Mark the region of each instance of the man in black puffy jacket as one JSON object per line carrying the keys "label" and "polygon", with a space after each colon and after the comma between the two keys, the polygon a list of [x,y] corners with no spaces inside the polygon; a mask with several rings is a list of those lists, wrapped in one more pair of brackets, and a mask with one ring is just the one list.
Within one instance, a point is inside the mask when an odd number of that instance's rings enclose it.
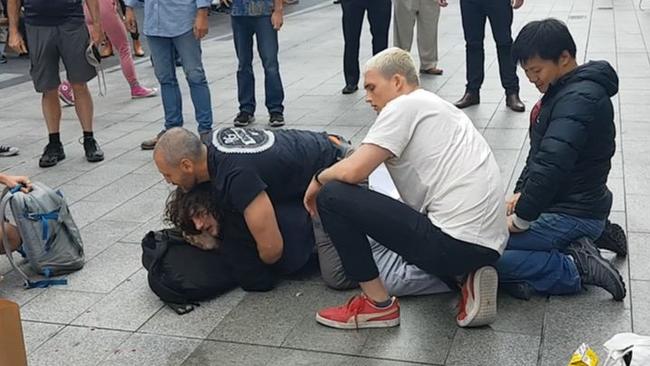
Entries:
{"label": "man in black puffy jacket", "polygon": [[607,61],[592,61],[582,65],[577,65],[575,43],[565,24],[554,19],[530,22],[521,31],[513,45],[512,55],[525,71],[528,78],[544,95],[531,112],[529,155],[512,197],[507,201],[508,224],[511,235],[505,252],[497,264],[502,287],[515,296],[527,298],[533,291],[543,294],[568,294],[580,292],[585,284],[605,288],[618,302],[625,297],[625,285],[619,273],[600,253],[593,241],[600,237],[605,228],[612,203],[612,195],[606,185],[615,149],[615,135],[614,112],[610,98],[618,92],[618,76]]}

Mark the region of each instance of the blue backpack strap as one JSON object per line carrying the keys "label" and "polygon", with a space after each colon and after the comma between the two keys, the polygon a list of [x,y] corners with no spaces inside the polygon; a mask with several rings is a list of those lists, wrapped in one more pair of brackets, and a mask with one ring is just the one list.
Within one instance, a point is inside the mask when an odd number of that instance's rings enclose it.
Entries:
{"label": "blue backpack strap", "polygon": [[58,220],[59,216],[59,209],[43,214],[28,214],[28,219],[33,220],[37,220],[41,222],[42,230],[42,239],[45,243],[45,250],[47,253],[50,249],[51,244],[49,234],[49,220]]}
{"label": "blue backpack strap", "polygon": [[26,289],[37,288],[46,288],[50,286],[57,285],[67,285],[67,279],[63,278],[61,279],[50,279],[34,281],[30,280],[27,280],[24,285]]}

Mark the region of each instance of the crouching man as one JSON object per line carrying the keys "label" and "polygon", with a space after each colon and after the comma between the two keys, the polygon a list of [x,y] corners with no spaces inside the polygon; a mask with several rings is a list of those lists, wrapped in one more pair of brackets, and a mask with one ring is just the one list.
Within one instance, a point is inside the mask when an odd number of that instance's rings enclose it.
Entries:
{"label": "crouching man", "polygon": [[[304,197],[305,206],[312,215],[319,215],[340,256],[347,276],[360,284],[363,293],[341,306],[320,310],[316,316],[318,323],[342,329],[397,326],[400,320],[398,301],[386,289],[380,278],[368,238],[372,238],[419,268],[453,284],[458,276],[465,276],[457,323],[464,327],[488,324],[496,318],[497,273],[491,265],[499,259],[508,238],[502,182],[499,169],[489,146],[464,113],[434,94],[420,88],[417,70],[409,53],[393,47],[376,55],[367,62],[365,72],[366,99],[379,114],[360,147],[350,157],[316,173]],[[403,202],[359,186],[381,163],[385,163]]]}

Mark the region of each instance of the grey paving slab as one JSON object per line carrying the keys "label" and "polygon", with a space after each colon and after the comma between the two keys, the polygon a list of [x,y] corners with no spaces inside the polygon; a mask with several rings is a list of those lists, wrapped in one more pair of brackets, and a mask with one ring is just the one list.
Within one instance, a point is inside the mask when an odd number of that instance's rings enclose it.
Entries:
{"label": "grey paving slab", "polygon": [[164,192],[159,190],[147,190],[113,210],[103,218],[107,220],[124,221],[139,222],[143,223],[156,216],[160,216],[162,214],[166,199],[168,195]]}
{"label": "grey paving slab", "polygon": [[144,236],[150,231],[160,230],[161,229],[168,226],[163,223],[162,217],[158,216],[155,216],[148,221],[139,225],[132,231],[120,239],[120,242],[125,243],[140,244]]}
{"label": "grey paving slab", "polygon": [[446,361],[445,365],[449,366],[474,365],[501,365],[505,366],[509,365],[516,366],[522,365],[535,364],[538,356],[540,337],[518,334],[497,332],[490,329],[460,329],[457,333],[451,350],[449,356]]}
{"label": "grey paving slab", "polygon": [[43,293],[45,289],[36,288],[30,289],[23,288],[24,280],[16,271],[12,271],[3,275],[4,277],[0,283],[0,298],[8,299],[22,306],[39,295]]}
{"label": "grey paving slab", "polygon": [[646,232],[650,233],[650,222],[647,218],[647,214],[650,210],[650,195],[636,195],[628,194],[626,197],[627,218],[628,230],[632,232]]}
{"label": "grey paving slab", "polygon": [[29,355],[38,349],[45,342],[56,335],[65,326],[61,325],[27,321],[22,321],[22,327],[23,335],[27,353]]}
{"label": "grey paving slab", "polygon": [[[288,334],[306,318],[313,320],[320,300],[325,293],[327,297],[333,296],[344,300],[345,294],[326,289],[322,283],[316,284],[301,282],[282,282],[274,291],[263,293],[248,293],[237,306],[229,313],[223,319],[208,337],[209,339],[275,346],[282,345]],[[259,324],[265,324],[265,327],[259,327]]]}
{"label": "grey paving slab", "polygon": [[201,344],[200,340],[144,334],[137,334],[132,335],[118,347],[111,354],[106,360],[100,363],[101,366],[107,366],[112,365],[116,366],[127,365],[154,366],[160,366],[165,365],[174,366],[179,365]]}
{"label": "grey paving slab", "polygon": [[630,286],[632,295],[632,307],[633,331],[638,334],[645,335],[650,335],[650,309],[648,305],[650,302],[650,281],[646,281],[632,280]]}
{"label": "grey paving slab", "polygon": [[[307,282],[292,282],[269,294],[247,294],[237,291],[207,303],[183,318],[160,306],[159,300],[147,289],[144,271],[140,270],[138,244],[146,231],[163,227],[159,213],[169,191],[151,162],[151,152],[139,150],[139,142],[156,134],[163,124],[160,97],[134,102],[115,92],[96,100],[95,132],[108,158],[100,164],[88,164],[77,141],[80,132],[73,108],[63,108],[62,135],[68,158],[54,169],[38,169],[37,160],[47,140],[37,97],[29,82],[3,91],[0,106],[0,144],[18,144],[23,153],[16,157],[0,159],[0,172],[26,174],[62,188],[67,194],[74,216],[83,232],[89,262],[86,268],[72,276],[71,286],[85,291],[73,293],[62,288],[23,290],[16,274],[0,259],[0,273],[7,273],[0,285],[0,297],[9,297],[23,305],[22,312],[37,320],[66,324],[73,320],[58,310],[50,311],[52,305],[76,312],[74,323],[84,327],[68,327],[48,340],[62,325],[26,321],[32,364],[105,364],[280,365],[407,365],[409,360],[428,364],[493,365],[523,364],[566,365],[569,355],[583,340],[599,345],[614,332],[631,329],[647,333],[647,260],[648,223],[650,166],[649,122],[650,64],[642,41],[650,38],[650,18],[636,8],[636,1],[573,1],[527,2],[515,13],[513,35],[528,21],[552,15],[567,22],[577,43],[579,59],[607,59],[618,69],[621,94],[612,99],[620,122],[610,178],[615,203],[610,218],[630,230],[630,260],[614,260],[628,282],[629,296],[622,304],[613,304],[610,294],[595,288],[573,297],[520,301],[501,296],[497,321],[490,327],[477,330],[458,330],[453,322],[453,309],[441,298],[402,299],[402,326],[394,329],[344,333],[316,325],[312,315],[320,307],[342,303],[349,294],[311,291],[323,285],[315,278]],[[285,83],[287,127],[337,132],[359,143],[374,119],[374,111],[364,103],[362,91],[346,97],[340,94],[343,83],[341,60],[340,7],[323,0],[323,9],[286,19],[280,38],[281,72]],[[514,113],[505,107],[494,46],[488,26],[486,33],[486,79],[481,91],[482,104],[464,110],[493,147],[509,193],[525,161],[529,111],[540,95],[518,68],[522,98],[527,107],[526,113]],[[453,102],[461,96],[465,88],[464,45],[458,4],[452,2],[442,13],[439,29],[440,66],[446,70],[443,77],[422,76],[422,86]],[[212,93],[215,126],[229,126],[236,112],[236,60],[231,38],[203,42],[203,57]],[[181,80],[186,126],[193,130],[195,125],[187,84]],[[118,67],[106,73],[110,90],[127,90]],[[136,67],[143,83],[156,84],[152,69],[146,61]],[[370,32],[366,23],[361,42],[361,63],[371,55]],[[266,110],[259,104],[256,127],[266,127]],[[207,341],[196,347],[200,339],[207,337],[254,344]],[[257,83],[256,94],[260,104],[264,99],[262,83]],[[125,333],[102,330],[91,331],[92,327],[126,329]],[[259,61],[255,61],[256,76],[263,75]],[[299,300],[290,297],[292,292],[303,292]],[[111,307],[126,309],[116,316]],[[107,294],[91,293],[96,286]],[[90,84],[93,95],[98,91],[94,82]],[[476,354],[486,354],[485,358],[471,358]],[[511,348],[519,352],[509,356]],[[41,344],[35,351],[31,345]]]}
{"label": "grey paving slab", "polygon": [[84,252],[87,260],[92,258],[96,255],[108,248],[113,244],[140,225],[139,223],[123,221],[110,221],[98,220],[87,225],[81,229],[81,234],[84,245]]}
{"label": "grey paving slab", "polygon": [[527,129],[505,129],[487,128],[483,134],[486,140],[492,149],[521,149],[527,134]]}
{"label": "grey paving slab", "polygon": [[164,307],[159,311],[140,328],[137,332],[163,335],[202,338],[207,337],[218,325],[230,311],[234,309],[244,296],[245,292],[239,289],[220,296],[215,299],[208,302],[203,302],[200,306],[190,313],[180,316],[168,307]]}
{"label": "grey paving slab", "polygon": [[613,201],[611,210],[618,211],[625,211],[625,199],[624,178],[612,178],[608,180],[607,185],[609,189],[613,195]]}
{"label": "grey paving slab", "polygon": [[59,333],[44,344],[33,353],[28,356],[29,365],[41,365],[45,366],[58,365],[76,365],[74,366],[96,365],[117,350],[119,345],[128,338],[129,333],[125,332],[68,326]]}
{"label": "grey paving slab", "polygon": [[265,366],[277,356],[288,351],[275,348],[213,341],[205,341],[181,364],[184,366],[197,366],[212,365],[235,366]]}
{"label": "grey paving slab", "polygon": [[66,289],[70,290],[91,292],[98,293],[108,293],[141,268],[141,249],[128,244],[116,243],[90,260],[85,264],[84,268],[67,276],[68,282]]}
{"label": "grey paving slab", "polygon": [[108,213],[116,207],[115,203],[107,202],[109,203],[99,202],[95,202],[81,200],[69,205],[69,209],[78,227],[83,227],[95,221]]}
{"label": "grey paving slab", "polygon": [[541,337],[546,305],[548,301],[546,297],[536,296],[527,301],[516,299],[500,291],[498,299],[498,315],[496,321],[489,327],[498,332],[523,334],[533,336]]}
{"label": "grey paving slab", "polygon": [[135,331],[161,309],[164,305],[160,299],[149,289],[146,270],[141,269],[122,283],[107,295],[92,306],[72,322],[72,324],[82,326],[114,329],[119,330]]}
{"label": "grey paving slab", "polygon": [[628,234],[629,257],[631,273],[631,278],[637,280],[650,280],[650,269],[648,265],[650,258],[650,234],[635,233],[633,232]]}
{"label": "grey paving slab", "polygon": [[454,306],[457,300],[456,296],[451,294],[415,298],[404,298],[401,302],[401,323],[399,327],[389,329],[375,330],[368,332],[368,337],[360,353],[365,356],[424,363],[443,364],[447,356],[458,327],[455,322],[455,311]]}
{"label": "grey paving slab", "polygon": [[542,361],[540,365],[549,366],[567,363],[571,355],[583,342],[590,344],[598,354],[606,354],[602,345],[606,340],[618,333],[631,331],[631,315],[630,310],[625,308],[623,303],[618,303],[611,300],[590,301],[583,296],[578,295],[571,297],[552,297],[548,309],[545,319],[543,340],[541,348]]}
{"label": "grey paving slab", "polygon": [[33,300],[21,307],[21,317],[25,320],[38,321],[67,324],[77,317],[103,297],[101,294],[65,290],[61,289],[49,288],[38,297],[38,301]]}
{"label": "grey paving slab", "polygon": [[386,360],[373,358],[356,357],[316,352],[298,351],[287,350],[279,354],[266,366],[283,366],[287,365],[302,366],[346,366],[350,365],[359,366],[398,366],[423,365],[420,363],[416,364],[412,363]]}
{"label": "grey paving slab", "polygon": [[90,185],[83,185],[77,184],[74,180],[58,187],[64,195],[69,206],[70,205],[97,191],[99,187]]}
{"label": "grey paving slab", "polygon": [[504,184],[508,182],[513,175],[517,175],[520,173],[514,171],[520,153],[520,149],[492,149],[494,155],[498,165],[499,165],[501,176],[504,182]]}
{"label": "grey paving slab", "polygon": [[489,124],[486,126],[489,128],[502,128],[507,129],[511,128],[520,129],[525,129],[529,128],[529,117],[528,113],[519,113],[508,110],[509,111],[496,111],[491,118]]}

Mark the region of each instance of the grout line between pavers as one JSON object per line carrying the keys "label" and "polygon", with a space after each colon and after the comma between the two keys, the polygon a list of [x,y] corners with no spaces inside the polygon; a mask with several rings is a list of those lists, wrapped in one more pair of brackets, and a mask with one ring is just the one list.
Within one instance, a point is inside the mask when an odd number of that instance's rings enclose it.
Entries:
{"label": "grout line between pavers", "polygon": [[402,360],[394,358],[372,357],[373,356],[359,355],[321,350],[307,349],[294,347],[282,346],[272,346],[253,343],[221,340],[205,339],[204,342],[221,343],[252,346],[258,347],[297,351],[303,352],[320,353],[329,354],[339,356],[356,358],[363,359],[382,360],[421,365],[434,366],[444,366],[444,364],[430,363],[418,361]]}

